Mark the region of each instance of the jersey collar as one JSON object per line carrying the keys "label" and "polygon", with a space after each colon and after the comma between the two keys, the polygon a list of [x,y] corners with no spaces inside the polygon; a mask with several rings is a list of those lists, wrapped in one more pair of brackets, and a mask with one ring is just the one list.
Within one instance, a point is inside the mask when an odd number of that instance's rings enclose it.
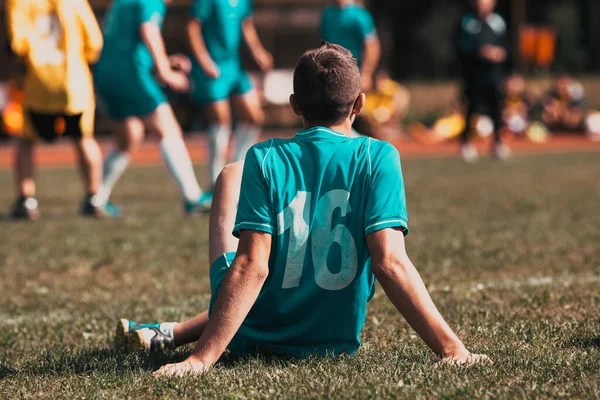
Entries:
{"label": "jersey collar", "polygon": [[309,129],[297,132],[296,136],[297,138],[312,137],[330,137],[334,136],[336,137],[349,138],[345,134],[332,130],[329,128],[321,126],[317,126]]}

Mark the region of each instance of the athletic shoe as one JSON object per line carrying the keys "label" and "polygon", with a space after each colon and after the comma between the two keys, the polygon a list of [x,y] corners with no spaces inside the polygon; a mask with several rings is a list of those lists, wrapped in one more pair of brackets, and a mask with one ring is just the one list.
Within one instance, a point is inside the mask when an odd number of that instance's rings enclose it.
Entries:
{"label": "athletic shoe", "polygon": [[476,147],[471,144],[463,144],[461,147],[461,155],[463,159],[465,162],[470,164],[475,163],[478,159],[478,153]]}
{"label": "athletic shoe", "polygon": [[117,324],[115,336],[115,346],[118,348],[126,348],[130,350],[135,350],[145,352],[176,348],[175,347],[174,339],[172,333],[174,323],[163,323],[139,324],[133,321],[125,319],[121,319]]}
{"label": "athletic shoe", "polygon": [[493,148],[493,156],[497,159],[503,161],[508,161],[512,154],[512,152],[510,148],[505,144],[500,142],[501,143],[496,143]]}
{"label": "athletic shoe", "polygon": [[113,204],[109,202],[101,204],[97,196],[88,194],[81,203],[80,212],[81,216],[98,217],[120,217],[120,210]]}
{"label": "athletic shoe", "polygon": [[31,197],[22,197],[17,198],[11,210],[10,215],[10,219],[27,220],[33,221],[36,220],[40,217],[40,212],[38,206],[38,202],[35,198]]}
{"label": "athletic shoe", "polygon": [[189,215],[194,214],[209,212],[211,208],[213,196],[213,191],[207,192],[202,194],[200,198],[195,202],[190,202],[186,200],[184,203],[184,209],[185,213]]}
{"label": "athletic shoe", "polygon": [[105,216],[116,218],[121,217],[122,215],[121,209],[109,200],[107,200],[105,204],[102,207]]}

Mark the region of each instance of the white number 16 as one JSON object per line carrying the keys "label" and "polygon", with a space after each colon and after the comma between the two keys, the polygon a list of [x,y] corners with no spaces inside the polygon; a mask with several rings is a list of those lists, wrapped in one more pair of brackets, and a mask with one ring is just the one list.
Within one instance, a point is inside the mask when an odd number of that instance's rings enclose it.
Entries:
{"label": "white number 16", "polygon": [[[349,191],[338,189],[325,193],[318,201],[314,212],[312,234],[309,229],[311,198],[311,192],[299,191],[293,200],[283,211],[278,214],[278,236],[290,230],[288,252],[282,288],[293,288],[299,286],[302,274],[309,236],[312,242],[312,259],[315,271],[315,280],[318,286],[327,290],[340,290],[348,286],[356,276],[358,264],[356,244],[348,228],[342,224],[331,226],[332,217],[335,210],[339,208],[342,218],[352,211],[349,202]],[[340,270],[336,273],[332,273],[327,265],[328,254],[333,243],[337,243],[341,248]]]}

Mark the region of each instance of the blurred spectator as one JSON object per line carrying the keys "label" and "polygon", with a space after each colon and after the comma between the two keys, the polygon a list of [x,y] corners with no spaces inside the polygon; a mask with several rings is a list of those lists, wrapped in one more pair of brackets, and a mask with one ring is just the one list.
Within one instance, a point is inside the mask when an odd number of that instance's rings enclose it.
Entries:
{"label": "blurred spectator", "polygon": [[556,79],[553,89],[547,94],[543,100],[543,110],[542,117],[544,122],[549,129],[553,131],[567,131],[571,132],[578,131],[583,132],[587,112],[587,108],[584,88],[581,83],[571,77],[567,74],[563,74]]}
{"label": "blurred spectator", "polygon": [[501,113],[501,89],[503,82],[504,66],[507,56],[507,27],[502,17],[493,12],[496,5],[496,0],[472,0],[474,11],[464,15],[461,21],[458,42],[459,51],[461,60],[464,84],[464,94],[468,102],[467,106],[466,125],[462,135],[461,155],[466,162],[475,162],[478,157],[477,151],[470,141],[469,135],[472,130],[473,116],[479,114],[489,116],[493,124],[494,143],[493,148],[493,154],[498,158],[504,160],[510,156],[510,149],[500,141],[499,129],[502,122]]}
{"label": "blurred spectator", "polygon": [[503,114],[503,121],[506,127],[515,134],[519,136],[524,135],[530,123],[530,113],[535,103],[533,98],[526,90],[525,81],[521,74],[513,73],[506,79],[504,92],[505,96]]}

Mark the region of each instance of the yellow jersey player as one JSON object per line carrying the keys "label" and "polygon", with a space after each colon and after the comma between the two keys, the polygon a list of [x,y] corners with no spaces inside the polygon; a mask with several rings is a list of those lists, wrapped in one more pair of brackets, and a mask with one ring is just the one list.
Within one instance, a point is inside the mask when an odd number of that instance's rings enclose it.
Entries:
{"label": "yellow jersey player", "polygon": [[85,182],[86,196],[80,210],[83,215],[99,216],[105,214],[95,200],[101,181],[102,169],[100,148],[93,136],[95,103],[92,81],[89,65],[97,60],[102,47],[102,34],[87,0],[7,0],[8,27],[11,49],[25,61],[27,72],[25,80],[23,135],[16,143],[16,174],[20,196],[13,207],[11,215],[15,218],[36,219],[40,215],[35,194],[32,152],[36,138],[51,142],[61,135],[71,137],[75,145]]}

